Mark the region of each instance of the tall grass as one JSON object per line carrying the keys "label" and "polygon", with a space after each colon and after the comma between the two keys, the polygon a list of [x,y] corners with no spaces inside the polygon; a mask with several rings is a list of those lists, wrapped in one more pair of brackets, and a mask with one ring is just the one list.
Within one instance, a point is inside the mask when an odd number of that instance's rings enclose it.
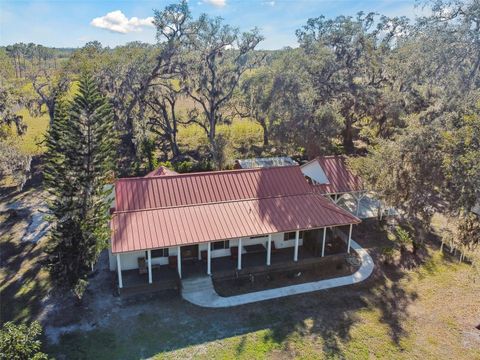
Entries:
{"label": "tall grass", "polygon": [[23,109],[18,113],[23,116],[24,121],[27,126],[27,130],[25,134],[18,136],[12,131],[11,135],[14,139],[14,143],[18,146],[20,150],[26,154],[34,156],[43,154],[45,150],[44,140],[46,132],[48,128],[49,118],[48,114],[44,114],[39,117],[32,117],[29,113],[27,109]]}

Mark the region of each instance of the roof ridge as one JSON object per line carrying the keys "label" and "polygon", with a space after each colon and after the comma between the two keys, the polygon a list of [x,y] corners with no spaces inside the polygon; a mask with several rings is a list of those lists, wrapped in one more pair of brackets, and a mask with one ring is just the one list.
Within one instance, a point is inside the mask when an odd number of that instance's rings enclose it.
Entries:
{"label": "roof ridge", "polygon": [[272,167],[264,168],[238,169],[225,170],[213,171],[197,172],[187,173],[180,173],[167,175],[163,175],[147,177],[135,177],[119,178],[115,181],[143,180],[147,180],[161,178],[165,178],[165,176],[184,177],[204,175],[214,175],[219,174],[247,172],[264,171],[269,171],[274,169],[278,170],[279,169],[289,168],[300,167],[299,165],[287,165],[285,166]]}
{"label": "roof ridge", "polygon": [[318,162],[321,158],[323,159],[336,158],[340,158],[344,159],[348,156],[344,154],[340,154],[338,155],[318,155],[316,156],[312,159],[301,165],[300,166],[302,167],[306,165],[314,162]]}
{"label": "roof ridge", "polygon": [[188,204],[184,204],[180,205],[159,207],[138,209],[115,211],[112,215],[123,213],[128,213],[148,211],[158,210],[165,209],[170,209],[187,207],[191,207],[209,205],[241,202],[257,200],[261,200],[277,198],[285,198],[289,197],[311,195],[309,194],[317,195],[321,196],[313,192],[313,189],[312,191],[300,193],[299,194],[279,195],[272,196],[241,199],[237,199],[220,201],[209,202]]}

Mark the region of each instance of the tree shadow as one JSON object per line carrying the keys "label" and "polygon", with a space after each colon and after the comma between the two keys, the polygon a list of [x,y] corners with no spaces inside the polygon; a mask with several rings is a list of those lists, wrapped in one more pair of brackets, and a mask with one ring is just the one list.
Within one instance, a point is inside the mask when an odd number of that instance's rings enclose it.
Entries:
{"label": "tree shadow", "polygon": [[36,318],[42,307],[42,302],[50,289],[48,277],[41,273],[42,260],[45,256],[41,245],[28,242],[21,242],[20,240],[29,224],[25,220],[30,218],[31,211],[27,209],[9,210],[3,213],[5,219],[0,226],[0,261],[2,270],[0,319],[0,323],[13,320],[18,322],[31,321]]}
{"label": "tree shadow", "polygon": [[[409,272],[399,267],[385,265],[382,258],[382,247],[390,246],[392,242],[381,238],[384,234],[380,228],[373,227],[371,234],[375,234],[378,240],[368,238],[369,230],[361,226],[354,232],[354,239],[367,248],[375,263],[374,273],[366,280],[358,284],[226,309],[215,309],[201,308],[182,300],[178,294],[155,293],[135,299],[113,297],[111,289],[112,279],[115,275],[109,273],[107,268],[93,279],[92,283],[99,281],[87,295],[82,307],[75,307],[66,301],[66,308],[49,317],[46,325],[61,326],[83,322],[94,324],[91,332],[80,331],[67,334],[52,351],[56,354],[63,354],[70,358],[85,356],[85,352],[94,356],[99,354],[88,352],[97,347],[102,349],[102,344],[96,344],[96,333],[107,331],[124,358],[133,358],[141,352],[145,356],[153,356],[161,352],[176,350],[236,336],[240,336],[233,349],[237,357],[250,353],[252,340],[247,334],[258,331],[264,331],[261,341],[276,344],[286,351],[291,347],[295,349],[295,342],[298,337],[308,337],[318,340],[319,347],[327,356],[346,357],[345,350],[352,339],[352,329],[363,323],[362,310],[378,312],[378,321],[387,326],[390,339],[401,350],[402,339],[409,334],[404,325],[409,316],[408,307],[418,298],[418,294],[404,287]],[[128,330],[135,334],[135,342],[124,339],[114,329],[128,323]],[[74,317],[65,317],[65,313],[76,313]],[[103,308],[96,309],[98,302],[103,302]],[[137,316],[143,316],[141,326]],[[148,329],[148,334],[140,336]],[[88,338],[88,346],[84,341]]]}

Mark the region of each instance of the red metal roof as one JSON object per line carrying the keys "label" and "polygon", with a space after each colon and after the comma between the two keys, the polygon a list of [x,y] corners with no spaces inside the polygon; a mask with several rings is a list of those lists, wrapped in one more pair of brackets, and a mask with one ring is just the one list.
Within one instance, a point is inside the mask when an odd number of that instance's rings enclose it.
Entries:
{"label": "red metal roof", "polygon": [[360,177],[352,173],[349,169],[346,163],[346,157],[342,156],[320,156],[313,160],[319,163],[329,181],[329,184],[319,184],[313,185],[314,191],[321,194],[328,194],[352,192],[363,191],[364,189]]}
{"label": "red metal roof", "polygon": [[157,208],[218,202],[282,196],[296,195],[311,192],[310,186],[306,181],[298,165],[282,167],[257,169],[246,169],[227,171],[207,172],[145,178],[131,178],[119,179],[115,186],[116,210],[122,211]]}
{"label": "red metal roof", "polygon": [[307,182],[298,165],[285,167],[252,169],[141,178],[119,179],[116,183],[115,189],[117,209],[111,220],[113,253],[151,249],[273,233],[356,223],[360,220],[323,197],[314,193],[312,188]]}
{"label": "red metal roof", "polygon": [[338,207],[322,196],[314,193],[296,195],[191,205],[136,211],[119,212],[115,213],[112,219],[112,252],[117,253],[183,245],[281,232],[344,225],[361,222],[360,220],[346,211]]}
{"label": "red metal roof", "polygon": [[160,166],[160,167],[150,172],[146,175],[143,177],[152,177],[170,175],[177,175],[178,173],[163,166]]}

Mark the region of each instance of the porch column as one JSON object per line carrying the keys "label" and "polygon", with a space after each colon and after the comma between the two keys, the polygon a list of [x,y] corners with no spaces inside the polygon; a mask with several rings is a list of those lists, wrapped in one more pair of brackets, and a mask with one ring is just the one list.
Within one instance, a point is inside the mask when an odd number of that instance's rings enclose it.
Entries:
{"label": "porch column", "polygon": [[299,238],[299,230],[297,230],[296,233],[295,239],[294,256],[294,261],[297,262],[298,260],[298,254]]}
{"label": "porch column", "polygon": [[267,266],[270,266],[271,264],[271,241],[272,237],[270,233],[268,236],[267,249]]}
{"label": "porch column", "polygon": [[325,253],[325,249],[326,235],[326,227],[324,227],[323,235],[322,250],[322,255],[320,256],[324,257]]}
{"label": "porch column", "polygon": [[179,246],[177,246],[177,267],[178,273],[180,278],[182,278],[182,273],[181,256],[181,247]]}
{"label": "porch column", "polygon": [[237,255],[238,260],[237,269],[240,270],[242,269],[242,240],[241,237],[238,241],[238,257]]}
{"label": "porch column", "polygon": [[350,253],[351,240],[352,232],[353,224],[350,224],[349,235],[348,240],[347,253]]}
{"label": "porch column", "polygon": [[123,283],[122,279],[121,266],[120,254],[118,254],[116,255],[117,261],[117,266],[118,280],[118,284],[119,288],[123,288]]}
{"label": "porch column", "polygon": [[335,199],[334,200],[336,204],[338,200],[338,194],[335,194]]}
{"label": "porch column", "polygon": [[147,252],[148,270],[148,274],[149,284],[153,283],[152,282],[152,272],[151,255],[151,250],[148,250]]}
{"label": "porch column", "polygon": [[209,241],[207,251],[207,274],[210,275],[211,275],[211,244]]}

